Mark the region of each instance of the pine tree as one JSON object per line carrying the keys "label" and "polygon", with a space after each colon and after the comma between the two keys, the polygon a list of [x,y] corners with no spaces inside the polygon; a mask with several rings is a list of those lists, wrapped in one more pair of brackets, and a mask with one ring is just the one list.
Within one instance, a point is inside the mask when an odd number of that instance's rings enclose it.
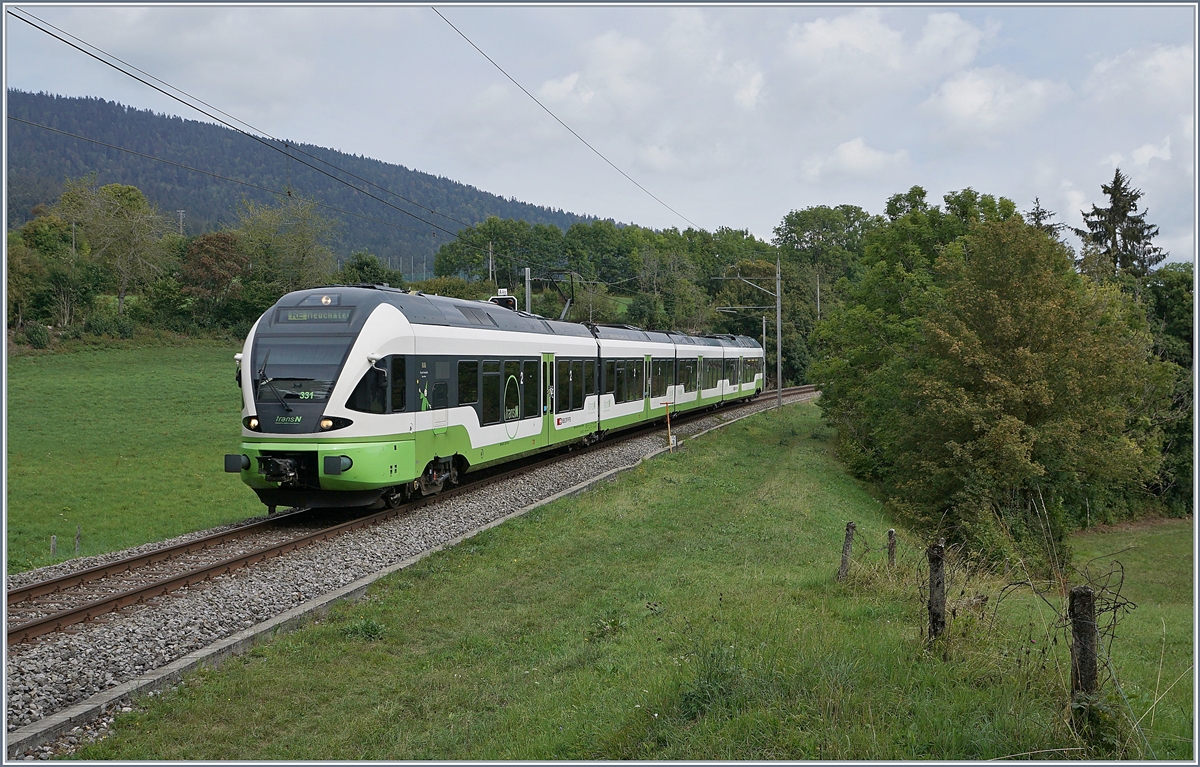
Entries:
{"label": "pine tree", "polygon": [[[1106,259],[1097,259],[1092,263],[1112,263],[1120,273],[1141,277],[1166,258],[1167,253],[1151,243],[1159,232],[1158,226],[1146,222],[1147,211],[1137,213],[1141,190],[1132,188],[1127,177],[1116,167],[1112,182],[1101,187],[1103,193],[1109,197],[1109,207],[1103,208],[1093,205],[1091,212],[1082,212],[1086,229],[1072,228],[1085,244],[1095,245]],[[1113,275],[1092,275],[1093,278],[1105,278]]]}

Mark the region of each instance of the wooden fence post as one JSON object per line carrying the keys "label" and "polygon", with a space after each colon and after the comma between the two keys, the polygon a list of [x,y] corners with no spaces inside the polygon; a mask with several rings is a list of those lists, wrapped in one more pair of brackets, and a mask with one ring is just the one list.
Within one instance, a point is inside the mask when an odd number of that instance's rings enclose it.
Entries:
{"label": "wooden fence post", "polygon": [[77,525],[77,530],[75,538],[75,553],[77,557],[80,554],[81,544],[81,525]]}
{"label": "wooden fence post", "polygon": [[1095,593],[1088,585],[1073,587],[1069,595],[1068,613],[1071,621],[1072,635],[1071,656],[1072,660],[1071,675],[1072,697],[1076,698],[1081,694],[1089,695],[1096,692],[1098,681],[1097,658],[1097,631],[1095,611]]}
{"label": "wooden fence post", "polygon": [[57,539],[56,535],[51,535],[50,540],[51,556],[56,556],[57,552]]}
{"label": "wooden fence post", "polygon": [[929,616],[929,642],[934,640],[945,630],[945,614],[944,539],[928,547],[927,553],[929,564],[930,579],[928,608]]}
{"label": "wooden fence post", "polygon": [[851,555],[854,532],[856,527],[855,523],[852,521],[847,523],[846,528],[846,534],[842,553],[841,564],[838,572],[837,579],[839,582],[844,581],[847,576]]}
{"label": "wooden fence post", "polygon": [[889,567],[894,567],[895,563],[895,550],[896,544],[895,529],[888,529],[888,541],[887,545],[888,557],[888,563]]}

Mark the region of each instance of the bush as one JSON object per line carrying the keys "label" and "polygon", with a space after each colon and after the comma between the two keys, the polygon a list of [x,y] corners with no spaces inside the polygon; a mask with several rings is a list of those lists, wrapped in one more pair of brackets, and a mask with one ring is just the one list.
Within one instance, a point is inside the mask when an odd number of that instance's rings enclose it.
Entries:
{"label": "bush", "polygon": [[113,330],[118,337],[124,339],[133,339],[136,327],[133,320],[126,316],[118,316],[112,323]]}
{"label": "bush", "polygon": [[96,314],[88,317],[84,325],[84,331],[89,334],[98,336],[105,335],[115,335],[116,333],[114,321],[108,317],[103,315]]}
{"label": "bush", "polygon": [[32,347],[36,349],[43,349],[48,347],[50,342],[50,334],[48,330],[44,325],[38,324],[32,324],[25,327],[24,335],[27,343]]}

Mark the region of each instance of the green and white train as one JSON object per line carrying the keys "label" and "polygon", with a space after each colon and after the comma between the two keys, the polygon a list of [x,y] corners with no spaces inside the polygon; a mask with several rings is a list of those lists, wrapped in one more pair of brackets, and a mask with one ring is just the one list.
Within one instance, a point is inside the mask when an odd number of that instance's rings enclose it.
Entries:
{"label": "green and white train", "polygon": [[434,494],[469,471],[552,447],[598,440],[609,432],[686,411],[756,396],[763,388],[764,354],[758,342],[745,336],[695,336],[618,326],[567,323],[539,317],[489,302],[459,300],[379,286],[338,286],[299,291],[285,295],[254,324],[237,359],[237,381],[243,392],[242,452],[225,456],[225,471],[237,472],[267,506],[396,506],[411,496]]}

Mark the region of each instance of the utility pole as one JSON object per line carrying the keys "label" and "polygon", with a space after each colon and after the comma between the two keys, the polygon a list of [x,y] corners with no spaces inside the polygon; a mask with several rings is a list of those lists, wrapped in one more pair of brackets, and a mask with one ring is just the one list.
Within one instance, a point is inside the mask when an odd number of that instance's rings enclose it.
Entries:
{"label": "utility pole", "polygon": [[182,238],[183,235],[183,221],[185,210],[178,210],[176,211],[179,215],[179,233]]}
{"label": "utility pole", "polygon": [[767,324],[767,316],[763,314],[762,319],[762,347],[765,353],[767,334],[766,326]]}
{"label": "utility pole", "polygon": [[494,282],[493,273],[494,269],[493,252],[493,243],[489,240],[489,247],[488,251],[489,255],[488,260],[488,269],[489,281]]}
{"label": "utility pole", "polygon": [[76,222],[72,220],[72,259],[74,260],[76,256],[76,236],[75,232]]}
{"label": "utility pole", "polygon": [[777,341],[776,345],[777,357],[777,408],[782,408],[782,356],[781,335],[782,325],[781,298],[782,294],[781,289],[781,268],[779,256],[777,254],[776,283],[776,289],[775,293],[776,301],[777,327]]}
{"label": "utility pole", "polygon": [[526,313],[531,313],[531,276],[530,267],[525,267],[524,271],[525,281],[525,309]]}
{"label": "utility pole", "polygon": [[818,271],[817,276],[817,285],[816,300],[817,320],[820,321],[820,275]]}

